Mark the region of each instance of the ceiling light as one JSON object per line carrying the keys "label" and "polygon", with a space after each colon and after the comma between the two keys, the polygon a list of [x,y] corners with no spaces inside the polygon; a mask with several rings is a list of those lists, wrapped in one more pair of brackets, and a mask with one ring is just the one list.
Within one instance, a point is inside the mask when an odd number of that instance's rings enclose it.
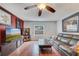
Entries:
{"label": "ceiling light", "polygon": [[47,4],[38,4],[37,8],[38,7],[40,9],[45,9],[46,5]]}

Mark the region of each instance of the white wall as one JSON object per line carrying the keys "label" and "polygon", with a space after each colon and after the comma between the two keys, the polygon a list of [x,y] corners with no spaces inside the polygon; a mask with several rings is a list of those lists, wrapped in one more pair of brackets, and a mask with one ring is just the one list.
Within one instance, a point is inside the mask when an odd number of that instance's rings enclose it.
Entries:
{"label": "white wall", "polygon": [[[26,28],[30,28],[30,31],[32,40],[42,38],[47,38],[53,35],[57,35],[57,22],[55,21],[28,21],[24,23],[24,27]],[[44,27],[44,34],[42,35],[35,35],[34,28],[35,25],[42,26]]]}
{"label": "white wall", "polygon": [[57,33],[62,33],[62,20],[58,20],[57,23]]}

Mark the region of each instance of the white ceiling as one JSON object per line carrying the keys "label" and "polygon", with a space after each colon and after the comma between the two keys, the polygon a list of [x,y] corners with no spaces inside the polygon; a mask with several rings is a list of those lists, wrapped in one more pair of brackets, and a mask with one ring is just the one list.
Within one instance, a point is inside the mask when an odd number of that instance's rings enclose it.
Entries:
{"label": "white ceiling", "polygon": [[34,4],[36,3],[0,3],[0,5],[11,12],[18,17],[26,21],[54,21],[61,20],[61,19],[66,17],[74,13],[79,11],[79,4],[75,3],[68,3],[70,4],[66,3],[55,3],[49,4],[51,3],[47,4],[51,6],[57,11],[54,13],[50,13],[49,11],[45,10],[43,10],[43,13],[39,18],[38,13],[38,9],[37,8],[33,8],[28,10],[24,10],[24,7],[29,6]]}

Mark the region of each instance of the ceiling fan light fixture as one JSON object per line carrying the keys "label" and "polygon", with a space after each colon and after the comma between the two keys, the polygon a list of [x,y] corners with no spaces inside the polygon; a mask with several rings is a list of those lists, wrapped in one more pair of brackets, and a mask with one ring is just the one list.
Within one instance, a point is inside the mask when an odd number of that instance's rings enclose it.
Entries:
{"label": "ceiling fan light fixture", "polygon": [[46,4],[38,4],[38,6],[37,7],[41,10],[46,8]]}

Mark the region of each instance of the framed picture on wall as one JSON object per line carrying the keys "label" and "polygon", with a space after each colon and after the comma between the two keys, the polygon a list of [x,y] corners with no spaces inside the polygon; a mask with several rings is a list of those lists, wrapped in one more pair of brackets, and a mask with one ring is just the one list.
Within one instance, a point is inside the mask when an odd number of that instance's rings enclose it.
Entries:
{"label": "framed picture on wall", "polygon": [[78,15],[75,15],[73,16],[63,20],[62,23],[62,28],[63,32],[78,32],[78,31],[79,26],[78,28],[79,23],[79,19],[78,21],[79,17]]}
{"label": "framed picture on wall", "polygon": [[0,10],[0,23],[3,24],[7,25],[11,25],[11,15],[1,9]]}
{"label": "framed picture on wall", "polygon": [[35,34],[43,34],[43,26],[35,26]]}

